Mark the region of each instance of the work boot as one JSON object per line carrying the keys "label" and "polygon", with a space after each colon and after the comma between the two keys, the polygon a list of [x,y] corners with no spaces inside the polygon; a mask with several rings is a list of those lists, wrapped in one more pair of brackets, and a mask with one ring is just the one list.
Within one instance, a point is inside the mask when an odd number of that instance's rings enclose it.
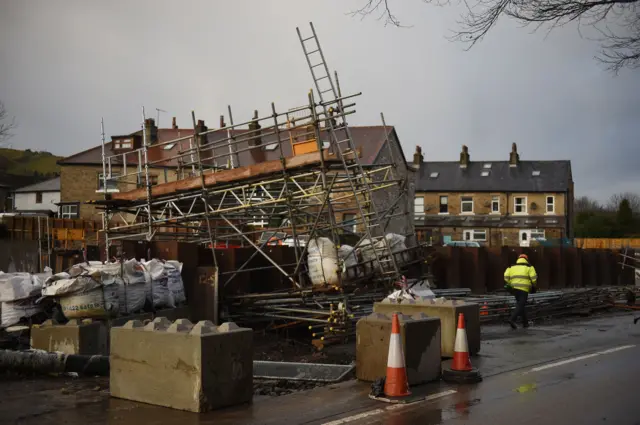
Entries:
{"label": "work boot", "polygon": [[507,322],[511,327],[513,329],[517,329],[517,326],[515,322],[511,320],[508,320]]}

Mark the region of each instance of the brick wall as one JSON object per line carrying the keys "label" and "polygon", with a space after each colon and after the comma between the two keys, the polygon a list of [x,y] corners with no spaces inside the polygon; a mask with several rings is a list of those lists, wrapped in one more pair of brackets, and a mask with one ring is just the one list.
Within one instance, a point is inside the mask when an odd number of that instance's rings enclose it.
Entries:
{"label": "brick wall", "polygon": [[[102,173],[102,165],[89,166],[79,165],[61,165],[61,191],[60,198],[61,202],[80,202],[79,214],[79,218],[90,220],[101,220],[100,211],[95,206],[82,204],[91,200],[100,200],[105,198],[103,192],[97,192],[99,175]],[[158,184],[176,180],[176,172],[172,170],[152,169],[149,174],[157,177]],[[135,176],[130,176],[126,180],[119,183],[117,188],[122,191],[131,190],[136,189],[136,180]],[[120,167],[112,167],[112,172],[117,173],[121,172]],[[130,174],[136,170],[129,168],[126,173]]]}

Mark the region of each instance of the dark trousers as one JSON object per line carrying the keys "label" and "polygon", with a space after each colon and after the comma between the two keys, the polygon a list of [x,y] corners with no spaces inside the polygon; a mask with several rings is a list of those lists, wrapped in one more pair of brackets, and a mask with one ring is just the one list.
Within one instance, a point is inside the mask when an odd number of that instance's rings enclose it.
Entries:
{"label": "dark trousers", "polygon": [[526,305],[528,297],[528,293],[522,290],[514,289],[513,293],[516,299],[516,306],[509,320],[515,323],[519,315],[522,317],[523,324],[528,325],[527,317],[526,312]]}

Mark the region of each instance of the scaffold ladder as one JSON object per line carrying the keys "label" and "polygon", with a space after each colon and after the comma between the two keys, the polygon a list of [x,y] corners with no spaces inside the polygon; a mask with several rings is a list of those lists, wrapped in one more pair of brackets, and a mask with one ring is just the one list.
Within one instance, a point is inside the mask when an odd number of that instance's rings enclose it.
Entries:
{"label": "scaffold ladder", "polygon": [[[312,76],[320,105],[324,113],[325,128],[329,133],[331,142],[345,170],[350,187],[354,194],[364,193],[368,200],[371,212],[367,215],[358,196],[353,197],[362,220],[363,234],[354,249],[362,245],[364,241],[368,239],[376,261],[380,266],[383,280],[394,282],[400,279],[400,272],[391,249],[389,242],[385,236],[379,212],[375,204],[370,186],[358,156],[346,119],[337,81],[333,81],[317,36],[313,24],[310,22],[311,36],[303,37],[300,29],[296,28],[301,45]],[[326,105],[337,103],[338,107],[335,116],[341,118],[341,124],[335,123],[329,117],[334,114]],[[368,223],[366,217],[369,217]]]}

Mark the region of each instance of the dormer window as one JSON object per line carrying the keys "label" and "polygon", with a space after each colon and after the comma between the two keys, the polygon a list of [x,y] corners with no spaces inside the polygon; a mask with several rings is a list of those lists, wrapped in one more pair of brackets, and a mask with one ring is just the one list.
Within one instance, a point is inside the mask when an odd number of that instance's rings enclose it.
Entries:
{"label": "dormer window", "polygon": [[133,143],[132,139],[119,139],[114,141],[114,149],[117,150],[132,149],[133,145]]}

